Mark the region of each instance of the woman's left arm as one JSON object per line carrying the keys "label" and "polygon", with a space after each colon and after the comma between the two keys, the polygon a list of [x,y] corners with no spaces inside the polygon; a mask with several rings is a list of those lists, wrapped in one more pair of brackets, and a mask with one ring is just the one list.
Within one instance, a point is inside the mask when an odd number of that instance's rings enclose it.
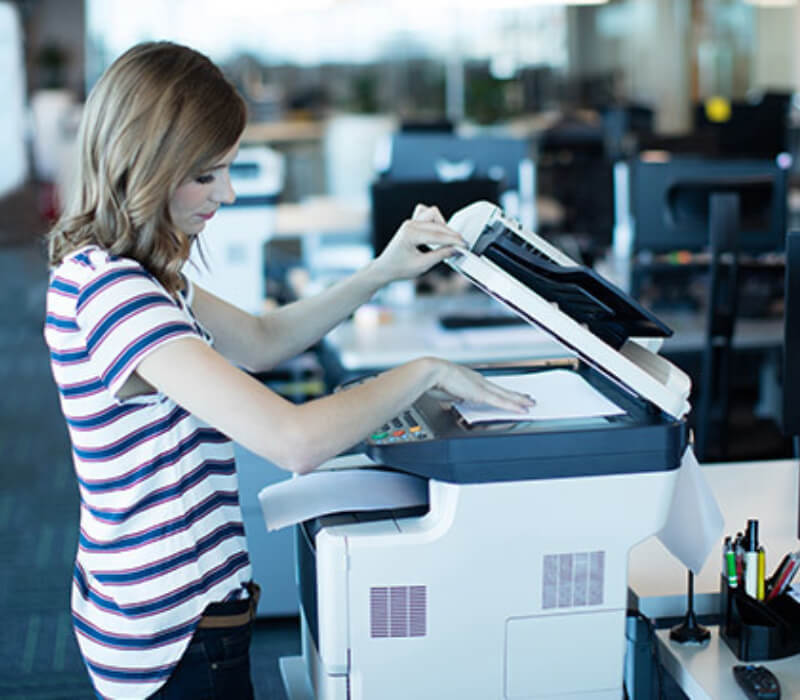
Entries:
{"label": "woman's left arm", "polygon": [[452,254],[465,243],[459,235],[447,227],[437,208],[418,205],[412,218],[404,222],[381,255],[359,271],[315,296],[299,300],[259,316],[250,315],[197,287],[192,305],[193,311],[214,336],[216,349],[231,361],[251,371],[265,371],[307,349],[374,295],[377,290],[395,280],[414,278]]}

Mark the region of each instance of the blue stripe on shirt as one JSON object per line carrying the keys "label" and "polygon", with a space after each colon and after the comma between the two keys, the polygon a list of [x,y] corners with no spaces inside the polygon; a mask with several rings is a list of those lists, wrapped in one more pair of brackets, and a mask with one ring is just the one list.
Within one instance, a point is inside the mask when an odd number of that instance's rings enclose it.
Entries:
{"label": "blue stripe on shirt", "polygon": [[141,546],[183,530],[200,520],[218,507],[237,506],[239,502],[237,491],[231,492],[216,492],[210,497],[185,512],[181,516],[134,534],[123,536],[107,542],[95,542],[88,539],[82,530],[79,539],[80,546],[84,551],[99,552],[111,552],[125,550],[129,548]]}
{"label": "blue stripe on shirt", "polygon": [[178,322],[164,325],[156,330],[142,336],[117,358],[113,364],[106,371],[103,378],[107,385],[111,384],[114,380],[137,355],[150,347],[158,344],[169,336],[189,332],[192,336],[197,337],[196,330],[188,323]]}
{"label": "blue stripe on shirt", "polygon": [[93,481],[78,477],[81,487],[92,493],[101,493],[124,488],[152,474],[162,467],[173,464],[203,443],[222,444],[229,442],[228,438],[217,430],[209,428],[203,428],[197,430],[181,441],[173,448],[161,454],[151,461],[144,463],[137,469],[116,478]]}
{"label": "blue stripe on shirt", "polygon": [[153,491],[130,507],[119,511],[114,511],[95,508],[88,508],[94,517],[105,522],[114,523],[119,523],[152,506],[171,499],[191,489],[204,479],[214,474],[231,475],[235,473],[235,463],[233,459],[224,461],[214,460],[205,460],[200,466],[171,486]]}
{"label": "blue stripe on shirt", "polygon": [[68,351],[60,352],[53,350],[50,353],[50,357],[52,361],[61,364],[83,361],[87,360],[90,357],[85,349],[77,349]]}
{"label": "blue stripe on shirt", "polygon": [[127,268],[123,269],[115,269],[98,277],[80,291],[75,309],[79,312],[92,296],[107,286],[127,277],[135,277],[153,280],[152,276],[142,268]]}
{"label": "blue stripe on shirt", "polygon": [[50,283],[49,288],[62,292],[69,295],[77,296],[79,292],[79,288],[78,285],[69,283],[62,279],[54,278]]}
{"label": "blue stripe on shirt", "polygon": [[73,443],[75,454],[84,460],[93,461],[112,459],[124,453],[133,447],[147,440],[172,428],[189,414],[178,405],[166,416],[142,428],[131,433],[114,443],[95,448],[82,448]]}
{"label": "blue stripe on shirt", "polygon": [[131,570],[120,572],[94,572],[94,578],[101,583],[108,585],[119,585],[134,584],[164,574],[189,562],[197,561],[201,556],[215,547],[220,543],[233,537],[245,537],[245,531],[242,522],[230,522],[201,538],[191,547],[156,563]]}
{"label": "blue stripe on shirt", "polygon": [[[196,627],[196,620],[177,626],[168,629],[156,634],[139,636],[121,635],[114,634],[92,625],[73,613],[73,623],[76,629],[97,643],[108,646],[135,649],[146,649],[171,643],[191,635]],[[121,669],[119,673],[126,673]],[[100,669],[105,668],[100,665]],[[89,664],[88,659],[84,658]]]}
{"label": "blue stripe on shirt", "polygon": [[156,681],[168,678],[177,664],[177,661],[173,664],[163,667],[156,667],[152,669],[138,669],[134,671],[125,669],[104,667],[85,659],[86,664],[96,675],[110,681],[121,682],[149,682]]}
{"label": "blue stripe on shirt", "polygon": [[53,314],[47,314],[45,320],[45,326],[47,326],[61,330],[68,330],[75,331],[79,330],[78,325],[74,318],[67,318],[59,317]]}
{"label": "blue stripe on shirt", "polygon": [[65,387],[60,385],[58,387],[60,394],[65,397],[77,398],[95,393],[100,390],[105,388],[105,386],[97,377],[89,380]]}
{"label": "blue stripe on shirt", "polygon": [[113,405],[106,409],[94,415],[77,417],[66,417],[67,424],[75,429],[82,430],[97,428],[101,427],[129,413],[142,409],[143,404],[125,404],[121,405]]}
{"label": "blue stripe on shirt", "polygon": [[94,328],[87,335],[86,346],[90,353],[94,348],[113,325],[138,312],[146,308],[156,306],[163,306],[175,307],[175,305],[168,297],[163,294],[154,293],[144,295],[122,305],[107,316]]}
{"label": "blue stripe on shirt", "polygon": [[231,556],[220,566],[180,589],[159,598],[140,603],[121,605],[112,599],[99,595],[84,583],[78,587],[88,592],[88,599],[99,608],[108,612],[122,614],[128,617],[137,617],[155,614],[179,605],[190,599],[207,591],[217,583],[249,563],[249,558],[245,552],[239,551]]}

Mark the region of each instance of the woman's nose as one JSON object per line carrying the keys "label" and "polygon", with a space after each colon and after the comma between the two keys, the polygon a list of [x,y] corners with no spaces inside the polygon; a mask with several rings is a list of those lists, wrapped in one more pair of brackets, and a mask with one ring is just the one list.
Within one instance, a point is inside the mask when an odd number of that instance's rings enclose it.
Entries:
{"label": "woman's nose", "polygon": [[218,186],[215,191],[215,197],[220,203],[231,204],[235,201],[236,195],[232,185],[229,173],[225,172],[218,180]]}

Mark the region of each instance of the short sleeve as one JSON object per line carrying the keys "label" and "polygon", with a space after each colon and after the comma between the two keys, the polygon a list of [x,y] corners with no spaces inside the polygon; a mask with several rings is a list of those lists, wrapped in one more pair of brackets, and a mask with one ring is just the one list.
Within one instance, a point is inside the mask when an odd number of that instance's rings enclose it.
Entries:
{"label": "short sleeve", "polygon": [[92,366],[103,385],[115,396],[144,357],[163,344],[182,337],[201,337],[181,307],[150,274],[134,261],[118,259],[96,269],[81,286],[76,303],[76,320],[86,337],[86,351]]}

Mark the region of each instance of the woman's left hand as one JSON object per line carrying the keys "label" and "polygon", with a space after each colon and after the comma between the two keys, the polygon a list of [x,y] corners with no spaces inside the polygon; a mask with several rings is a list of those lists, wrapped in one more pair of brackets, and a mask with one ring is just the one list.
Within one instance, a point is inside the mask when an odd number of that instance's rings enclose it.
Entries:
{"label": "woman's left hand", "polygon": [[448,227],[442,215],[437,207],[418,204],[415,208],[412,218],[403,222],[382,253],[374,262],[375,267],[380,270],[387,283],[392,281],[413,278],[425,272],[436,264],[456,253],[458,249],[466,249],[466,243],[460,235]]}

